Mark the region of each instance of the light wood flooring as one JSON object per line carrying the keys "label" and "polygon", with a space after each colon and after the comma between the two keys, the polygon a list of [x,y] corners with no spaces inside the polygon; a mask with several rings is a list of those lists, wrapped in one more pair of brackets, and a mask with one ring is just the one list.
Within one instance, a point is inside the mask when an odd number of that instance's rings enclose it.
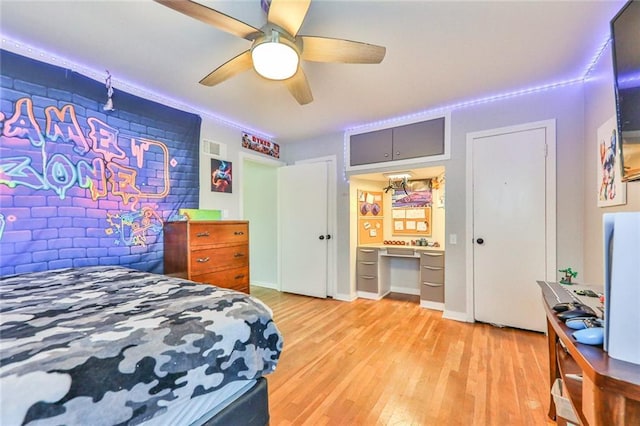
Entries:
{"label": "light wood flooring", "polygon": [[284,348],[276,371],[268,376],[271,420],[271,426],[296,425],[554,425],[547,417],[549,394],[546,339],[543,334],[481,324],[473,324],[441,319],[441,312],[420,308],[416,299],[403,297],[374,301],[359,299],[351,303],[289,294],[252,286],[252,295],[262,300],[273,309],[276,323],[284,337]]}

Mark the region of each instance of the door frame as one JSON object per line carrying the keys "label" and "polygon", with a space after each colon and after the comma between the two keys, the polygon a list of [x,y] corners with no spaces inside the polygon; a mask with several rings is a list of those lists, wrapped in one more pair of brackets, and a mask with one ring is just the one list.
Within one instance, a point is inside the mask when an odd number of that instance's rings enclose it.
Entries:
{"label": "door frame", "polygon": [[[320,162],[327,163],[327,218],[328,232],[332,237],[327,243],[327,296],[335,298],[337,291],[337,233],[336,190],[337,192],[336,183],[337,158],[335,154],[327,156],[301,160],[295,161],[292,165],[298,165],[308,163],[318,163]],[[278,278],[278,286],[281,287],[281,268],[280,251],[279,251],[277,272]],[[278,233],[278,251],[281,246],[280,237],[280,233]]]}
{"label": "door frame", "polygon": [[546,231],[545,235],[546,255],[546,276],[541,278],[548,280],[555,281],[557,265],[556,250],[556,119],[542,121],[467,133],[466,144],[466,231],[467,238],[466,247],[466,318],[467,322],[475,322],[474,299],[474,253],[475,245],[473,241],[474,232],[473,221],[474,202],[473,197],[473,143],[475,139],[541,128],[545,129],[545,138],[547,146],[545,168],[545,213]]}

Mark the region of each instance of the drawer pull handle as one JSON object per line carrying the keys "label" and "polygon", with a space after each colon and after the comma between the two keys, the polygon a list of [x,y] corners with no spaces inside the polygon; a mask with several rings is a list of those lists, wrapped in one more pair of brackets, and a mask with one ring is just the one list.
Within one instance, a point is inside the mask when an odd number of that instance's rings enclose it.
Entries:
{"label": "drawer pull handle", "polygon": [[374,265],[378,262],[370,261],[362,261],[361,263],[364,265]]}
{"label": "drawer pull handle", "polygon": [[423,285],[424,284],[431,287],[441,287],[444,285],[442,284],[431,283],[429,282],[423,281]]}
{"label": "drawer pull handle", "polygon": [[436,257],[440,257],[444,255],[441,253],[429,253],[427,252],[422,254],[425,256]]}
{"label": "drawer pull handle", "polygon": [[244,232],[242,231],[236,231],[235,230],[234,235],[244,235]]}
{"label": "drawer pull handle", "polygon": [[360,249],[361,252],[366,253],[372,253],[376,251],[372,249],[371,249]]}
{"label": "drawer pull handle", "polygon": [[360,277],[360,278],[365,279],[372,280],[370,279],[374,279],[377,277],[373,276],[363,275],[361,276]]}
{"label": "drawer pull handle", "polygon": [[237,275],[233,278],[237,280],[244,278],[246,276],[243,274],[238,274],[240,275]]}
{"label": "drawer pull handle", "polygon": [[207,231],[203,232],[201,232],[196,234],[196,237],[207,237],[211,234]]}
{"label": "drawer pull handle", "polygon": [[435,271],[443,270],[443,267],[437,267],[427,266],[423,266],[423,268]]}
{"label": "drawer pull handle", "polygon": [[207,257],[203,258],[197,258],[197,262],[200,263],[205,263],[209,261],[210,259],[210,257]]}
{"label": "drawer pull handle", "polygon": [[242,253],[235,253],[234,256],[236,258],[242,257],[245,255]]}

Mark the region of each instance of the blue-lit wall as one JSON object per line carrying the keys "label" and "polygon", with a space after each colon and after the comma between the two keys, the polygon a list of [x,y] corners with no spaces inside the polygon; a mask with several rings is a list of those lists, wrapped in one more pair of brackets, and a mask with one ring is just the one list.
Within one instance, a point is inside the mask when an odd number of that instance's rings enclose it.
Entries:
{"label": "blue-lit wall", "polygon": [[106,85],[71,71],[0,50],[1,77],[0,88],[0,275],[72,267],[120,264],[147,271],[163,272],[162,223],[182,208],[198,208],[200,117],[116,90],[113,96],[115,111],[103,111],[107,96]]}

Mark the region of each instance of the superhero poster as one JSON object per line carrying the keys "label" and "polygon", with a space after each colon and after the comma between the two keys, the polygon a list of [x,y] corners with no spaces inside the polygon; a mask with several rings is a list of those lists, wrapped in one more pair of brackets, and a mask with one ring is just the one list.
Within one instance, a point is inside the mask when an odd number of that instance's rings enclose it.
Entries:
{"label": "superhero poster", "polygon": [[215,159],[211,159],[211,191],[213,192],[232,193],[232,162]]}

